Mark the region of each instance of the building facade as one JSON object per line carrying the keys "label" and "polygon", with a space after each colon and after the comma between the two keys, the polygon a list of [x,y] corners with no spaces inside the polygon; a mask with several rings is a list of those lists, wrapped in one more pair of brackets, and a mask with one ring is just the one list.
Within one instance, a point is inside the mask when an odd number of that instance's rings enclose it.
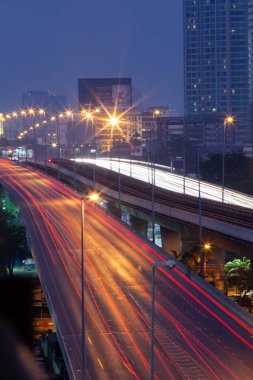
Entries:
{"label": "building facade", "polygon": [[[114,125],[111,124],[109,120],[112,117],[116,118],[132,107],[132,83],[131,78],[84,78],[78,80],[79,108],[81,112],[84,109],[91,111],[93,115],[92,120],[95,139],[99,151],[103,154],[108,154],[115,143],[120,144],[127,140],[125,134],[126,126],[126,121],[124,117],[119,117],[119,123]],[[91,137],[87,128],[87,141],[93,140],[94,136]],[[94,113],[94,109],[99,109],[99,114]]]}
{"label": "building facade", "polygon": [[[252,142],[252,124],[250,120],[250,100],[253,90],[252,84],[253,78],[252,66],[253,62],[252,53],[253,16],[252,0],[184,0],[184,73],[185,115],[190,125],[197,119],[199,124],[210,116],[212,121],[207,129],[198,136],[199,143],[207,148],[214,147],[221,151],[223,142],[223,136],[224,120],[227,115],[233,115],[235,120],[232,126],[226,130],[226,141],[233,150],[242,150],[244,145]],[[185,132],[191,136],[191,129]],[[215,131],[209,126],[215,125]],[[208,125],[205,120],[203,124]]]}

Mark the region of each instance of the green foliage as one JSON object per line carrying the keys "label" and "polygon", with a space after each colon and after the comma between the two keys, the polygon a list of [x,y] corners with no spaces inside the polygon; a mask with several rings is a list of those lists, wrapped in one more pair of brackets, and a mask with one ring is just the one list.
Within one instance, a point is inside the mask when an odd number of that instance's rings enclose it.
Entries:
{"label": "green foliage", "polygon": [[[225,187],[228,187],[232,189],[250,194],[253,194],[253,160],[246,157],[241,154],[232,153],[234,154],[227,154],[225,157]],[[222,154],[215,154],[208,157],[208,158],[200,163],[200,171],[202,179],[213,183],[221,185],[222,181]]]}
{"label": "green foliage", "polygon": [[244,257],[243,260],[239,259],[235,259],[226,263],[224,268],[224,272],[225,282],[226,288],[236,286],[241,295],[244,291],[248,291],[251,284],[251,260]]}
{"label": "green foliage", "polygon": [[4,212],[0,211],[0,276],[9,276],[13,274],[13,270],[15,262],[17,258],[25,258],[30,256],[30,250],[27,242],[26,235],[25,227],[21,225],[12,225],[10,222],[9,214]]}

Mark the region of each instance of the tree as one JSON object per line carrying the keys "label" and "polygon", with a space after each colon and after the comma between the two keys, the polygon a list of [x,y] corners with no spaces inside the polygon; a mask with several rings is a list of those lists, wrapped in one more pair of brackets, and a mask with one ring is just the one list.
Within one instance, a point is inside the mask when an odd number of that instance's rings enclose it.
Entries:
{"label": "tree", "polygon": [[26,231],[24,226],[20,225],[14,225],[10,224],[9,214],[4,212],[0,211],[0,276],[9,276],[13,275],[13,269],[17,258],[25,258],[30,256],[30,250],[27,242],[26,235]]}
{"label": "tree", "polygon": [[243,257],[243,259],[235,259],[226,263],[224,268],[225,284],[225,289],[227,294],[228,287],[231,286],[236,286],[240,294],[240,298],[244,291],[248,291],[251,283],[251,263],[250,259]]}

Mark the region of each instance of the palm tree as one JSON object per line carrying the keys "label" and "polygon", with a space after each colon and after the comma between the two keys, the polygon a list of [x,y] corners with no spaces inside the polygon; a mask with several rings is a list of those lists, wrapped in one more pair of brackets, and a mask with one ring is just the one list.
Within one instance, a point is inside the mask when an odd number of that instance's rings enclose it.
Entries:
{"label": "palm tree", "polygon": [[243,257],[243,259],[235,259],[226,263],[224,268],[225,284],[225,293],[227,293],[228,287],[231,286],[236,286],[239,292],[241,297],[243,291],[245,291],[249,290],[249,288],[251,281],[251,263],[250,259]]}

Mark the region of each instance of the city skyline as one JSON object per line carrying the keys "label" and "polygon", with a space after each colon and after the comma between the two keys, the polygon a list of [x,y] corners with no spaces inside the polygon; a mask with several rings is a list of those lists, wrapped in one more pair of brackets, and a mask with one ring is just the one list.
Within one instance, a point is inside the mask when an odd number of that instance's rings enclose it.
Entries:
{"label": "city skyline", "polygon": [[168,2],[164,0],[159,1],[155,9],[152,4],[142,1],[137,4],[131,1],[126,3],[114,0],[110,0],[105,4],[101,1],[97,4],[84,4],[79,0],[70,5],[66,0],[52,2],[48,0],[38,4],[28,0],[25,6],[18,0],[2,1],[0,3],[0,12],[5,15],[0,26],[0,37],[2,49],[5,53],[2,58],[0,107],[6,112],[8,107],[19,107],[21,95],[29,90],[42,90],[67,96],[71,106],[77,106],[77,80],[81,77],[132,77],[133,84],[146,99],[146,104],[165,105],[176,108],[179,113],[183,113],[183,51],[182,2]]}

